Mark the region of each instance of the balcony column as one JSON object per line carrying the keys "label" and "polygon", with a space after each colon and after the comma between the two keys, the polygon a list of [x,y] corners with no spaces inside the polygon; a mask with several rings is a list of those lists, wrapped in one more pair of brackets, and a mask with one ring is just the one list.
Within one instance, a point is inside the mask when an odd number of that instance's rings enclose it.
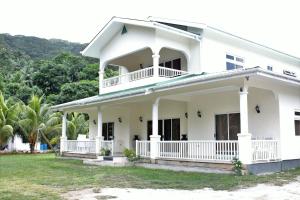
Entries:
{"label": "balcony column", "polygon": [[103,88],[103,84],[104,74],[104,70],[105,66],[104,63],[100,62],[99,67],[99,94],[101,94],[101,88]]}
{"label": "balcony column", "polygon": [[153,60],[153,76],[157,78],[159,77],[159,61],[160,55],[158,53],[154,53],[152,56]]}
{"label": "balcony column", "polygon": [[158,114],[159,100],[161,99],[157,98],[154,102],[152,106],[152,135],[150,137],[150,156],[151,160],[155,160],[158,156],[158,141],[160,141],[160,135],[158,135]]}
{"label": "balcony column", "polygon": [[102,133],[102,126],[103,122],[102,115],[102,111],[100,107],[98,107],[97,112],[97,132],[96,141],[96,145],[95,152],[96,150],[96,155],[99,155],[100,154],[101,146],[101,141],[103,140]]}
{"label": "balcony column", "polygon": [[61,154],[68,148],[64,145],[66,145],[67,137],[67,114],[68,113],[64,112],[62,118],[62,135],[60,139],[60,154]]}
{"label": "balcony column", "polygon": [[252,158],[251,135],[249,132],[248,127],[248,88],[245,86],[240,88],[240,117],[241,131],[238,135],[239,151],[239,161],[240,159],[243,164],[249,164],[252,162]]}

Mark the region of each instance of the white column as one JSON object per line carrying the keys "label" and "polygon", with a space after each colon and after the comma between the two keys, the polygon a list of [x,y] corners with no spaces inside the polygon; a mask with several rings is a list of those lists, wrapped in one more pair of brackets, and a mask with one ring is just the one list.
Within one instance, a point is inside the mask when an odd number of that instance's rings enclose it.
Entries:
{"label": "white column", "polygon": [[239,149],[239,158],[243,164],[250,164],[252,161],[252,155],[251,138],[251,134],[249,133],[248,126],[248,88],[244,86],[240,90],[240,117],[241,131],[238,135]]}
{"label": "white column", "polygon": [[97,129],[96,144],[96,155],[99,155],[100,154],[101,146],[101,142],[103,138],[102,137],[102,122],[103,124],[102,116],[102,112],[100,106],[98,109],[97,117],[98,115],[97,120]]}
{"label": "white column", "polygon": [[158,114],[159,100],[161,99],[157,98],[153,104],[152,107],[152,135],[150,137],[150,142],[151,140],[150,147],[150,158],[152,159],[156,159],[158,155],[158,141],[160,141],[160,136],[158,134]]}
{"label": "white column", "polygon": [[103,88],[103,86],[104,72],[105,64],[101,62],[100,61],[99,68],[99,94],[101,94],[101,88]]}
{"label": "white column", "polygon": [[159,61],[160,55],[158,54],[154,54],[152,55],[153,61],[153,76],[157,78],[159,77]]}
{"label": "white column", "polygon": [[103,87],[104,72],[105,71],[99,71],[99,94],[101,94],[101,90]]}
{"label": "white column", "polygon": [[67,114],[68,113],[64,112],[62,118],[62,135],[60,139],[60,152],[62,155],[62,152],[67,148],[63,145],[65,145],[65,141],[67,140]]}

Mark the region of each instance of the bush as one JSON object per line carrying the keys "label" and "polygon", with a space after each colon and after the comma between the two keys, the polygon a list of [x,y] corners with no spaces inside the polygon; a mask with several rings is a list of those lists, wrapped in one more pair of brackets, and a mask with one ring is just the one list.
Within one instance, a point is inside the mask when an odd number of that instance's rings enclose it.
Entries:
{"label": "bush", "polygon": [[123,152],[124,156],[127,157],[128,161],[131,162],[137,161],[139,158],[140,157],[136,156],[136,154],[134,150],[126,148]]}
{"label": "bush", "polygon": [[235,174],[239,176],[242,175],[242,169],[243,171],[242,163],[238,158],[234,158],[232,162],[233,166],[233,170],[235,173]]}

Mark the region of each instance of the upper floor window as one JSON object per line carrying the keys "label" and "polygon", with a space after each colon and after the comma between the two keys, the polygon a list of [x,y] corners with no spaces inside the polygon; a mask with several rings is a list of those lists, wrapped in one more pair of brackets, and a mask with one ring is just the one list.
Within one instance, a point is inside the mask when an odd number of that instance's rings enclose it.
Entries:
{"label": "upper floor window", "polygon": [[226,54],[226,69],[229,70],[244,68],[244,58],[230,54]]}
{"label": "upper floor window", "polygon": [[296,136],[300,136],[300,111],[295,111],[295,134]]}
{"label": "upper floor window", "polygon": [[267,70],[272,71],[273,71],[273,66],[267,66]]}

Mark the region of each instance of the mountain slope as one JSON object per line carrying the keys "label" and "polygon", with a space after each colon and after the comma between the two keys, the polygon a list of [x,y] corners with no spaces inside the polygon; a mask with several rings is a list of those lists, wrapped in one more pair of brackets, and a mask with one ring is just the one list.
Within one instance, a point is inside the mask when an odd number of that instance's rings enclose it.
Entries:
{"label": "mountain slope", "polygon": [[7,34],[0,34],[0,48],[3,47],[10,50],[17,51],[23,54],[28,55],[31,59],[35,60],[42,59],[47,59],[52,58],[63,52],[68,52],[79,56],[80,51],[87,45],[85,44],[74,43],[62,40],[54,39],[49,40],[36,37],[18,35],[14,36]]}

